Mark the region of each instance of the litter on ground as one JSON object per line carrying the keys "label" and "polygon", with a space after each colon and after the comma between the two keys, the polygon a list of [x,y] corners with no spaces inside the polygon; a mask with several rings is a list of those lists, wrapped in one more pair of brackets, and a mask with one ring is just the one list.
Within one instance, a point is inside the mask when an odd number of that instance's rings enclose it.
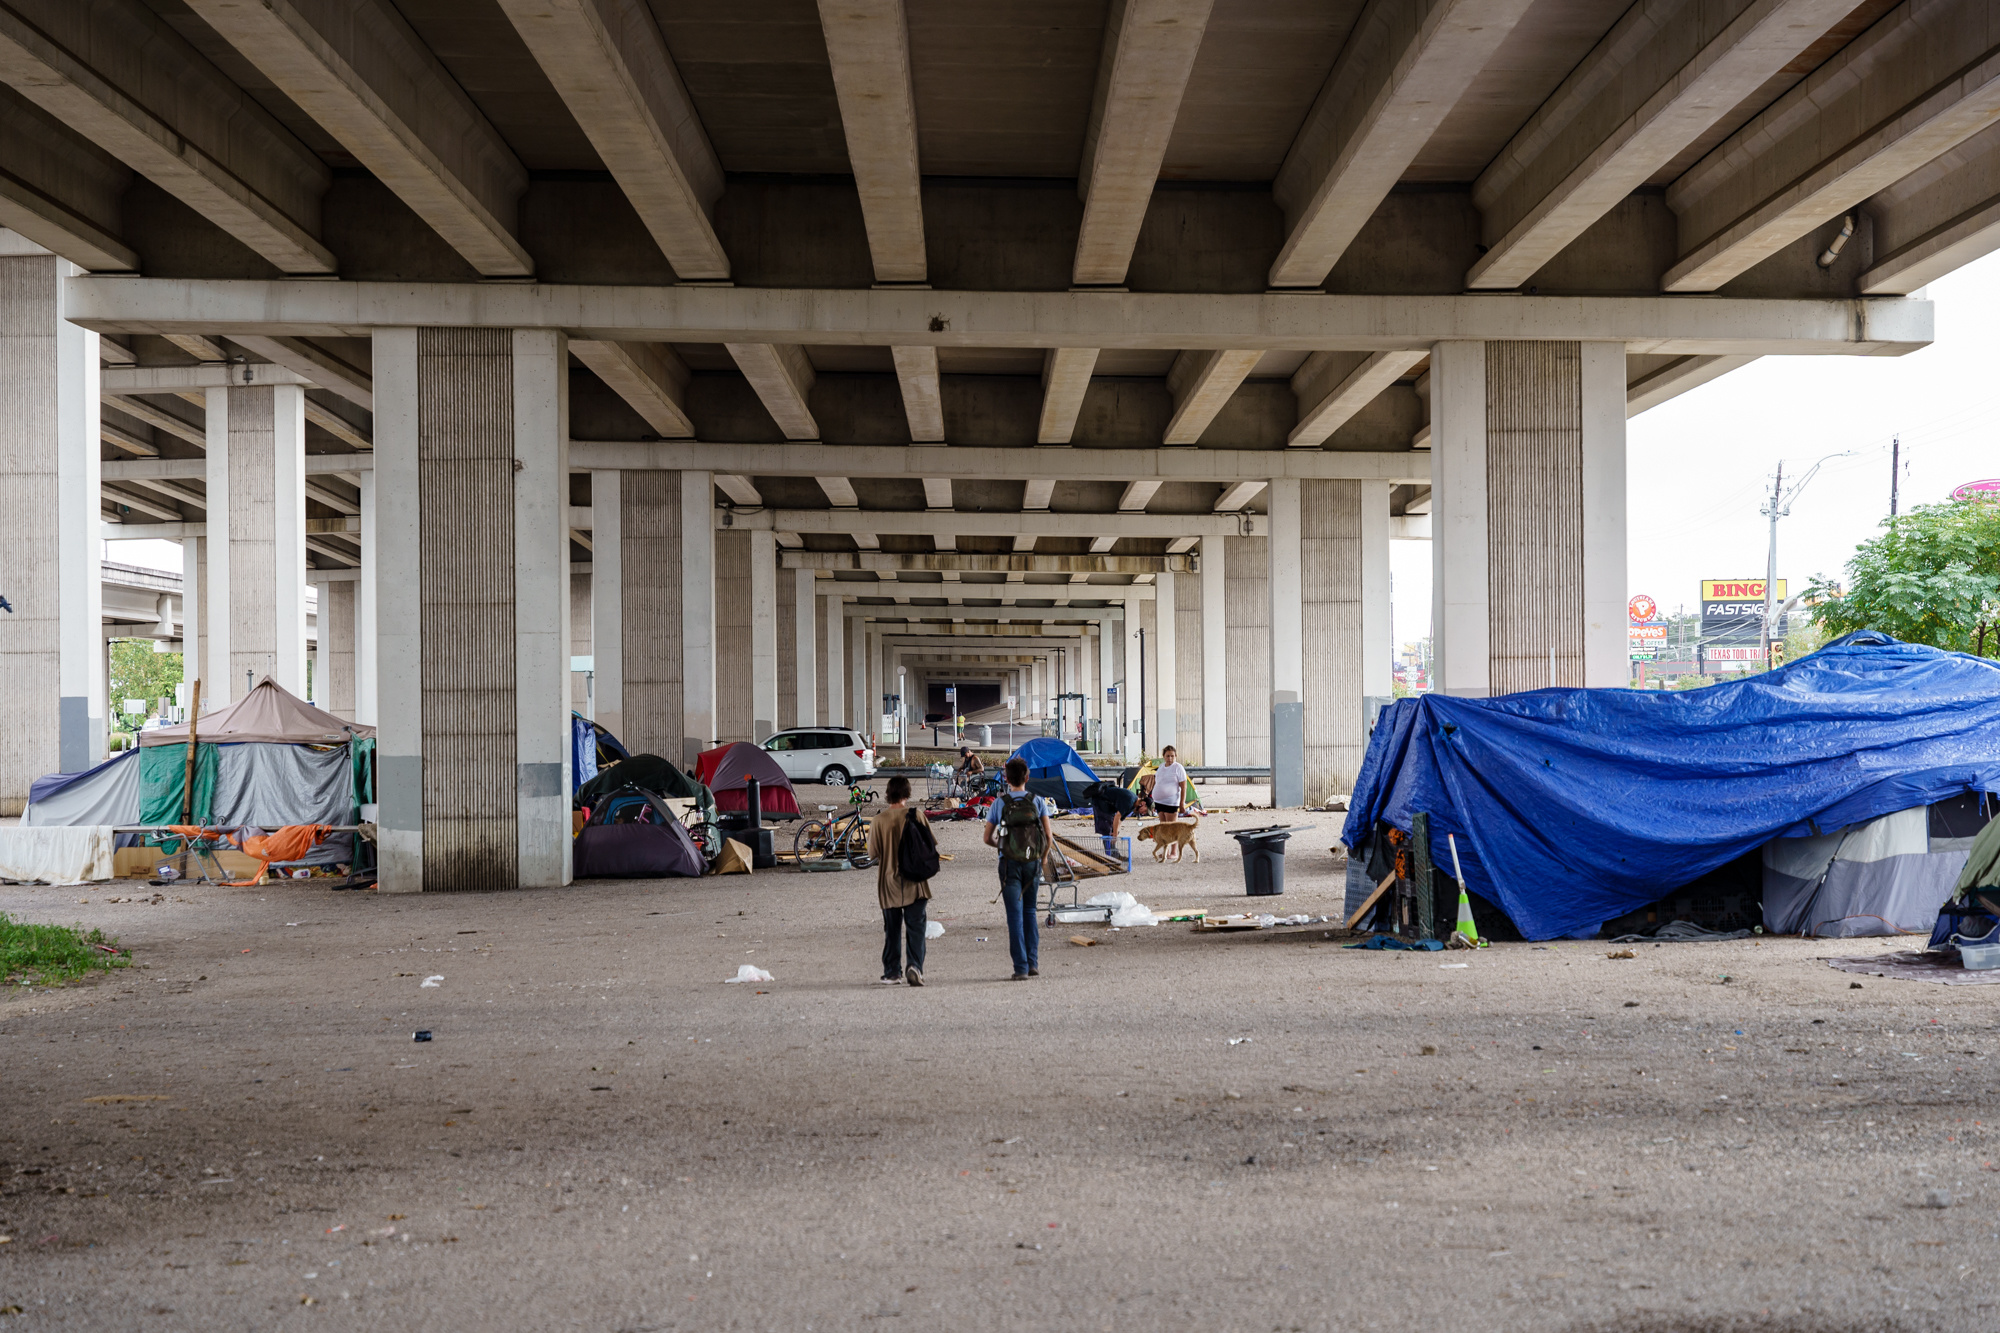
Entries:
{"label": "litter on ground", "polygon": [[724,979],[724,984],[733,984],[749,982],[769,982],[774,980],[773,975],[767,971],[750,964],[741,964],[736,976]]}

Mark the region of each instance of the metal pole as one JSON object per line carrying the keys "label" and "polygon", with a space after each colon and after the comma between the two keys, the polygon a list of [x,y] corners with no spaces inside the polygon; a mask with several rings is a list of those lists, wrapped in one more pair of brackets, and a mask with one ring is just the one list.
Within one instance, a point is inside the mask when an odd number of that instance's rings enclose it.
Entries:
{"label": "metal pole", "polygon": [[1890,503],[1890,516],[1895,517],[1898,513],[1898,490],[1900,467],[1900,439],[1898,434],[1892,438],[1892,469]]}
{"label": "metal pole", "polygon": [[1138,631],[1140,668],[1139,681],[1139,727],[1141,742],[1141,754],[1146,753],[1146,718],[1147,696],[1145,685],[1145,643],[1146,633],[1141,627]]}
{"label": "metal pole", "polygon": [[1775,479],[1769,509],[1769,530],[1766,585],[1761,640],[1764,668],[1770,670],[1773,598],[1775,593],[1777,550],[1777,530],[1781,509],[1783,465],[1780,459]]}

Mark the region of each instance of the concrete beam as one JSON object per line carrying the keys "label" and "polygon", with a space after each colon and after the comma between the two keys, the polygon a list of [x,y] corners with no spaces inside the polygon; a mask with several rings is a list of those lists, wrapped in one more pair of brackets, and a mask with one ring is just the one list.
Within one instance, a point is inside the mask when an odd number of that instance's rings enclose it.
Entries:
{"label": "concrete beam", "polygon": [[1288,234],[1268,276],[1272,287],[1318,287],[1369,219],[1516,26],[1529,0],[1377,0],[1362,12],[1274,183],[1274,194],[1287,219]]}
{"label": "concrete beam", "polygon": [[1163,436],[1163,444],[1195,444],[1264,354],[1259,350],[1244,351],[1217,349],[1204,351],[1183,351],[1176,357],[1168,376],[1168,387],[1176,406]]}
{"label": "concrete beam", "polygon": [[922,283],[928,276],[921,204],[918,143],[908,30],[902,0],[820,0],[819,12],[851,168],[858,189],[876,281]]}
{"label": "concrete beam", "polygon": [[[177,521],[181,516],[169,514],[170,521],[158,523],[105,523],[102,536],[106,540],[130,540],[153,539],[177,540],[208,535],[206,522]],[[335,535],[360,536],[362,529],[361,520],[357,515],[330,519],[305,519],[305,531],[308,536]]]}
{"label": "concrete beam", "polygon": [[307,397],[304,403],[304,418],[357,450],[373,450],[372,436],[358,428],[325,405]]}
{"label": "concrete beam", "polygon": [[1087,129],[1079,185],[1084,211],[1073,271],[1075,284],[1121,284],[1125,277],[1211,11],[1213,0],[1113,0],[1105,27],[1104,46]]}
{"label": "concrete beam", "polygon": [[1043,376],[1043,400],[1038,424],[1037,443],[1068,445],[1073,434],[1099,351],[1094,347],[1051,347],[1045,354]]}
{"label": "concrete beam", "polygon": [[[970,638],[988,641],[983,647],[1031,646],[1044,639],[1078,639],[1084,632],[1082,625],[993,624],[982,623],[907,621],[892,629],[883,628],[884,640],[889,646],[915,646],[936,638]],[[898,622],[875,620],[876,625],[894,625]]]}
{"label": "concrete beam", "polygon": [[1680,358],[1627,383],[1627,414],[1628,418],[1719,377],[1758,358],[1751,356],[1689,356]]}
{"label": "concrete beam", "polygon": [[136,397],[116,395],[107,392],[101,396],[116,410],[185,441],[206,448],[206,437],[204,428],[200,423],[190,422]]}
{"label": "concrete beam", "polygon": [[1340,372],[1353,358],[1327,353],[1315,353],[1292,378],[1292,384],[1300,404],[1300,419],[1286,440],[1290,447],[1319,447],[1341,426],[1429,356],[1427,351],[1374,352],[1344,374]]}
{"label": "concrete beam", "polygon": [[728,470],[742,475],[815,477],[838,504],[824,471],[836,460],[845,475],[859,477],[953,477],[988,480],[1116,481],[1151,480],[1227,484],[1280,477],[1429,483],[1431,462],[1427,451],[1373,452],[1334,450],[1137,449],[990,449],[959,446],[825,446],[817,444],[742,444],[572,441],[571,462],[573,470]]}
{"label": "concrete beam", "polygon": [[534,265],[510,225],[527,182],[526,170],[433,53],[395,10],[377,0],[186,0],[191,9],[421,217],[480,274],[489,277],[527,277]]}
{"label": "concrete beam", "polygon": [[858,498],[849,480],[844,477],[822,477],[815,478],[830,504],[836,508],[853,509],[858,507]]}
{"label": "concrete beam", "polygon": [[309,383],[323,388],[372,411],[374,406],[372,374],[350,365],[339,357],[302,338],[247,332],[232,339],[245,349],[301,376]]}
{"label": "concrete beam", "polygon": [[939,514],[916,511],[782,510],[727,516],[727,511],[717,510],[716,529],[773,529],[803,534],[848,535],[863,532],[878,536],[934,536],[945,530],[954,536],[1075,537],[1085,528],[1093,535],[1113,538],[1262,535],[1258,516],[1152,515],[1142,513],[1086,514],[1035,512],[991,512]]}
{"label": "concrete beam", "polygon": [[[495,283],[375,283],[159,279],[101,276],[68,278],[64,300],[73,322],[102,333],[220,332],[249,347],[247,336],[370,336],[377,328],[424,326],[563,329],[578,337],[699,342],[1072,349],[1093,363],[1095,348],[1322,350],[1426,350],[1440,340],[1532,339],[1622,342],[1635,354],[1900,354],[1928,344],[1932,336],[1931,306],[1920,300],[1810,300],[1650,297],[1542,297],[1511,295],[1337,296],[1302,293],[1212,294],[951,291],[546,285]],[[1065,441],[1075,418],[1071,411],[1061,431]]]}
{"label": "concrete beam", "polygon": [[1023,509],[1027,511],[1034,512],[1048,511],[1055,483],[1052,479],[1026,479],[1024,487]]}
{"label": "concrete beam", "polygon": [[102,489],[103,500],[170,522],[178,522],[184,517],[179,511],[131,490],[104,485]]}
{"label": "concrete beam", "polygon": [[641,416],[662,438],[691,438],[695,432],[685,407],[686,391],[691,374],[683,361],[668,344],[649,342],[616,342],[576,339],[568,342],[570,352]]}
{"label": "concrete beam", "polygon": [[1862,210],[1872,224],[1873,260],[1856,281],[1857,290],[1868,295],[1905,295],[2000,247],[2000,127],[1973,137],[1871,198]]}
{"label": "concrete beam", "polygon": [[[750,507],[762,506],[763,496],[748,479],[739,475],[717,473],[714,477],[714,483],[733,503]],[[718,511],[718,526],[722,526],[719,518],[724,511]],[[586,521],[580,525],[587,528],[591,525]],[[768,522],[756,526],[769,527]],[[746,523],[741,523],[736,526],[751,526]]]}
{"label": "concrete beam", "polygon": [[[167,459],[152,457],[132,460],[108,460],[100,463],[101,475],[108,480],[123,480],[147,478],[205,479],[208,460],[202,457]],[[373,458],[368,455],[310,454],[306,456],[305,475],[336,475],[373,471]]]}
{"label": "concrete beam", "polygon": [[[2000,51],[1990,50],[1995,37],[1992,6],[1976,0],[1903,3],[1820,66],[1668,187],[1667,202],[1679,217],[1681,256],[1662,278],[1663,291],[1706,292],[1717,288],[2000,121]],[[1986,53],[1966,64],[1971,51]]]}
{"label": "concrete beam", "polygon": [[941,390],[936,349],[930,346],[897,346],[891,349],[912,441],[918,443],[942,442],[945,438]]}
{"label": "concrete beam", "polygon": [[[95,194],[98,213],[108,212],[109,194],[118,187],[108,163],[95,172],[86,169],[81,178],[66,168],[82,160],[96,167],[82,137],[37,112],[0,116],[0,137],[18,149],[39,140],[56,140],[52,152],[36,163],[17,157],[0,176],[0,228],[11,230],[17,238],[3,253],[54,253],[90,272],[137,272],[140,266],[138,254],[88,214]],[[32,113],[37,123],[26,124]]]}
{"label": "concrete beam", "polygon": [[222,345],[213,339],[201,334],[190,332],[164,334],[164,339],[197,360],[204,363],[223,363],[234,359]]}
{"label": "concrete beam", "polygon": [[1229,485],[1217,500],[1213,510],[1218,513],[1240,512],[1248,502],[1267,487],[1268,481],[1261,479],[1254,479],[1235,482]]}
{"label": "concrete beam", "polygon": [[139,457],[154,458],[158,456],[158,449],[150,443],[100,419],[99,432],[102,442]]}
{"label": "concrete beam", "polygon": [[238,363],[233,365],[217,364],[107,368],[100,371],[100,389],[106,395],[179,393],[183,391],[274,384],[310,384],[307,378],[288,368],[272,364]]}
{"label": "concrete beam", "polygon": [[[148,7],[133,0],[13,0],[0,7],[0,80],[239,241],[285,274],[333,274],[335,258],[315,237],[320,200],[332,176],[318,158]],[[156,105],[171,106],[171,122],[136,101],[127,88],[156,93]],[[72,52],[88,52],[96,68]]]}
{"label": "concrete beam", "polygon": [[347,498],[321,485],[308,481],[303,488],[307,497],[344,515],[357,515],[362,511],[358,500]]}
{"label": "concrete beam", "polygon": [[950,512],[953,507],[953,494],[951,478],[947,477],[927,477],[923,479],[927,510],[935,512]]}
{"label": "concrete beam", "polygon": [[572,0],[553,4],[540,0],[499,0],[502,7],[678,276],[691,281],[728,279],[731,265],[711,222],[712,210],[723,189],[723,171],[650,9],[644,0]]}
{"label": "concrete beam", "polygon": [[871,570],[880,573],[905,571],[1074,574],[1085,573],[1150,575],[1166,569],[1185,566],[1187,557],[1092,555],[977,554],[954,552],[932,553],[842,552],[795,551],[780,554],[781,567],[832,570]]}
{"label": "concrete beam", "polygon": [[796,343],[759,343],[727,342],[727,349],[782,433],[789,440],[816,440],[820,432],[807,403],[816,375],[803,347]]}
{"label": "concrete beam", "polygon": [[1854,0],[1754,0],[1740,7],[1682,3],[1678,0],[1642,0],[1631,7],[1478,179],[1473,190],[1488,251],[1472,266],[1465,285],[1477,289],[1518,288],[1598,220],[1787,67],[1855,7]]}
{"label": "concrete beam", "polygon": [[1143,513],[1153,496],[1163,483],[1157,479],[1144,479],[1129,482],[1122,493],[1118,503],[1119,513]]}
{"label": "concrete beam", "polygon": [[140,487],[183,505],[191,505],[206,511],[209,501],[204,493],[194,491],[176,481],[158,478],[134,477],[129,480],[129,485]]}

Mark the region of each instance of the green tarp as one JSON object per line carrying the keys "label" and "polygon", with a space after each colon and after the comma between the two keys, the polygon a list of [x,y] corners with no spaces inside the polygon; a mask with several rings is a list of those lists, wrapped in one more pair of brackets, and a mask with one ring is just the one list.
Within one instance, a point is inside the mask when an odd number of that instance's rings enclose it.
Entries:
{"label": "green tarp", "polygon": [[[183,799],[187,757],[185,745],[141,747],[141,823],[149,826],[183,823]],[[206,823],[211,817],[219,764],[219,746],[199,743],[195,771],[194,799],[189,822]]]}
{"label": "green tarp", "polygon": [[375,803],[375,758],[377,742],[374,737],[356,738],[351,742],[352,756],[354,800],[357,805]]}
{"label": "green tarp", "polygon": [[2000,817],[1989,822],[1974,841],[1968,855],[1968,860],[1955,888],[1955,897],[1962,901],[1965,894],[1974,889],[2000,886]]}

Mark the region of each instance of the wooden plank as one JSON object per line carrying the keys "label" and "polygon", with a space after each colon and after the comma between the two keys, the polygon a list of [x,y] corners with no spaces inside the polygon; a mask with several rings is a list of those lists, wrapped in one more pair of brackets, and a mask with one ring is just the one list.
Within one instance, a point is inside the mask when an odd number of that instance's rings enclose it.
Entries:
{"label": "wooden plank", "polygon": [[1360,908],[1349,918],[1345,925],[1346,929],[1353,930],[1358,922],[1373,908],[1381,897],[1394,882],[1396,877],[1393,871],[1385,877],[1364,902]]}

